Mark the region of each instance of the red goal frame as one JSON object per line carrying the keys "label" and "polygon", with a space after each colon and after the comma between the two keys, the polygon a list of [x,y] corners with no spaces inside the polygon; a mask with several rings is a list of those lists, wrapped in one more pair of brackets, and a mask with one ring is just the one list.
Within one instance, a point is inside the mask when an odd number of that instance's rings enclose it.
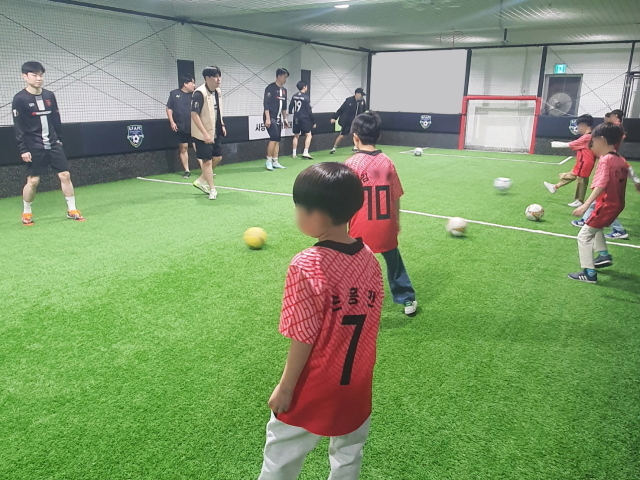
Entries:
{"label": "red goal frame", "polygon": [[530,145],[529,154],[533,154],[535,149],[535,142],[538,122],[538,118],[540,114],[542,102],[542,98],[535,96],[507,96],[477,95],[475,96],[464,96],[463,99],[460,128],[460,133],[458,147],[459,150],[463,150],[465,141],[468,104],[470,100],[500,100],[523,101],[535,101],[535,108],[534,115],[532,136]]}

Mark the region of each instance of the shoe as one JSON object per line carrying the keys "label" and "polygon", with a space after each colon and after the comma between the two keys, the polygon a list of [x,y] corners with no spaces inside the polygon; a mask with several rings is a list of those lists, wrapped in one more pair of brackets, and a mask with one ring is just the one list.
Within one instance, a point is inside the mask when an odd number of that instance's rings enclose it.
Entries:
{"label": "shoe", "polygon": [[329,153],[333,155],[334,154],[336,153],[336,149],[334,147]]}
{"label": "shoe", "polygon": [[31,226],[35,225],[35,224],[32,218],[32,214],[28,213],[23,213],[22,216],[22,221],[23,225],[27,226]]}
{"label": "shoe", "polygon": [[272,171],[274,170],[273,163],[272,161],[267,160],[266,163],[266,168],[268,171]]}
{"label": "shoe", "polygon": [[589,275],[586,270],[583,270],[583,271],[575,273],[568,274],[568,278],[575,280],[593,284],[597,283],[597,273],[592,276]]}
{"label": "shoe", "polygon": [[67,216],[68,219],[72,219],[80,222],[85,221],[85,219],[81,214],[79,210],[71,210],[73,211],[68,211]]}
{"label": "shoe", "polygon": [[294,153],[292,156],[293,159],[296,159],[297,157],[296,153],[295,155]]}
{"label": "shoe", "polygon": [[353,153],[355,153],[359,150],[357,148],[353,147],[352,150]]}
{"label": "shoe", "polygon": [[415,301],[406,301],[404,304],[404,311],[405,315],[411,315],[415,313],[416,313],[418,304],[417,300],[413,300]]}
{"label": "shoe", "polygon": [[628,239],[629,237],[628,233],[627,232],[613,231],[613,232],[609,234],[605,234],[605,238],[610,239]]}
{"label": "shoe", "polygon": [[307,154],[303,154],[301,157],[304,159],[309,160],[313,160],[313,157],[311,155]]}
{"label": "shoe", "polygon": [[595,268],[602,268],[609,267],[613,265],[612,256],[610,255],[598,255],[594,261],[594,264]]}
{"label": "shoe", "polygon": [[575,200],[574,202],[567,204],[567,206],[575,208],[577,208],[583,205],[583,202],[579,201],[580,200]]}
{"label": "shoe", "polygon": [[209,200],[216,200],[217,198],[217,191],[215,188],[211,190],[209,194]]}
{"label": "shoe", "polygon": [[208,194],[210,193],[210,189],[209,185],[204,184],[200,183],[197,180],[193,182],[193,186],[201,191],[206,194]]}
{"label": "shoe", "polygon": [[545,181],[546,182],[543,182],[545,187],[549,190],[549,192],[553,194],[556,193],[557,189],[554,185],[550,183]]}
{"label": "shoe", "polygon": [[182,178],[186,178],[185,179],[190,177],[191,175],[190,171],[185,171],[183,175],[182,174]]}
{"label": "shoe", "polygon": [[575,220],[571,222],[572,225],[576,227],[582,228],[585,224],[585,221],[581,219],[579,220]]}
{"label": "shoe", "polygon": [[273,164],[273,168],[276,169],[286,169],[287,167],[281,165],[278,161],[274,161]]}

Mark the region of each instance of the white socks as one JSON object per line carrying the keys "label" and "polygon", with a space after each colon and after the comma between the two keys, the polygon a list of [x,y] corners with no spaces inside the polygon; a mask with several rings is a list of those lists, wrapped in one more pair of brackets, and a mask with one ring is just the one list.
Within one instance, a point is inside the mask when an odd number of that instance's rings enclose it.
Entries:
{"label": "white socks", "polygon": [[304,149],[303,155],[309,155],[309,153],[308,149]]}
{"label": "white socks", "polygon": [[32,202],[27,202],[23,200],[23,213],[26,214],[32,214],[32,206],[31,208]]}
{"label": "white socks", "polygon": [[272,160],[273,162],[273,158],[269,156],[267,156],[267,161],[271,162]]}
{"label": "white socks", "polygon": [[66,203],[67,201],[68,209],[69,211],[73,211],[76,210],[75,197],[76,196],[73,196],[69,197],[65,197]]}
{"label": "white socks", "polygon": [[297,154],[297,149],[293,149],[293,156],[296,156]]}
{"label": "white socks", "polygon": [[273,157],[272,159],[273,163],[278,163],[278,159],[277,157]]}

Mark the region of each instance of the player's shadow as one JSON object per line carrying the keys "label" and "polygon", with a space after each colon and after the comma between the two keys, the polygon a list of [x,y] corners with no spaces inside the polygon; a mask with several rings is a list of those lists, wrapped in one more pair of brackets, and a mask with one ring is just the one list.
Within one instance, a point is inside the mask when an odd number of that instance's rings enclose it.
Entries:
{"label": "player's shadow", "polygon": [[608,271],[605,270],[598,272],[598,275],[607,276],[609,277],[610,281],[602,284],[604,287],[617,289],[629,292],[640,296],[640,276],[632,274],[621,273],[614,270],[610,270]]}

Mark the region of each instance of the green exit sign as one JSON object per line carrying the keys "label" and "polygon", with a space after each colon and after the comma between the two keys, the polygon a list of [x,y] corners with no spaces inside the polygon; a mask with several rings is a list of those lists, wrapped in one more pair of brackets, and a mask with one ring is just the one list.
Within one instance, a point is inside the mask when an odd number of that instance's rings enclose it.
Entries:
{"label": "green exit sign", "polygon": [[554,74],[562,74],[566,73],[566,64],[555,64],[554,70]]}

